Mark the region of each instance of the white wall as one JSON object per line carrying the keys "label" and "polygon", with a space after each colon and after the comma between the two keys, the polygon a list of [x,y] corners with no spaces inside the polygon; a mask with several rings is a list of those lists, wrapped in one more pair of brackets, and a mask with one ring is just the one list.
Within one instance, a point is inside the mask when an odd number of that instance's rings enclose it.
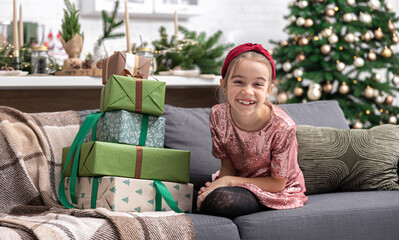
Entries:
{"label": "white wall", "polygon": [[[270,39],[281,40],[287,37],[282,29],[289,23],[282,17],[289,13],[288,6],[288,0],[277,1],[273,0],[200,0],[202,6],[201,11],[201,15],[191,17],[187,19],[179,21],[179,24],[184,26],[191,30],[201,31],[205,31],[208,36],[219,30],[223,31],[223,41],[238,43],[247,42],[258,42],[263,44],[267,49],[272,46],[269,42]],[[17,0],[17,2],[23,4],[23,17],[24,21],[38,22],[45,25],[46,33],[53,30],[53,34],[60,30],[61,22],[63,16],[64,0]],[[132,42],[139,43],[139,35],[151,45],[152,41],[159,38],[158,30],[161,25],[166,27],[169,33],[174,34],[173,19],[172,15],[169,19],[149,19],[137,18],[131,15],[130,24],[131,38]],[[95,41],[102,33],[102,25],[101,16],[96,17],[81,17],[80,19],[85,36],[84,52],[91,52]],[[0,21],[12,21],[12,0],[0,0]],[[125,39],[110,40],[105,44],[112,50],[123,50],[127,47]],[[395,9],[399,14],[399,3],[395,0],[390,0],[395,5]],[[80,0],[70,0],[80,7]],[[120,7],[124,7],[123,1],[121,1]],[[124,26],[118,30],[124,31]]]}

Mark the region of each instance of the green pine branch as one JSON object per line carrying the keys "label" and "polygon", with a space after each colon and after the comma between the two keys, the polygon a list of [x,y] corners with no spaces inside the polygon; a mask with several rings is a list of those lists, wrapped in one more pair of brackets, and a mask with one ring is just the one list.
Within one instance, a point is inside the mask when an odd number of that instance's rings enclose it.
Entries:
{"label": "green pine branch", "polygon": [[75,34],[79,34],[84,40],[84,33],[80,31],[79,14],[79,10],[76,9],[75,4],[71,4],[68,0],[64,0],[67,9],[64,9],[64,17],[62,21],[61,30],[60,34],[64,40],[66,42],[67,42],[75,36]]}
{"label": "green pine branch", "polygon": [[119,0],[115,2],[113,10],[111,14],[111,16],[109,16],[105,10],[102,11],[103,29],[103,35],[97,40],[97,44],[100,46],[103,42],[103,41],[107,39],[111,39],[123,37],[125,36],[125,33],[113,33],[111,32],[122,25],[124,21],[123,20],[117,21],[116,22],[117,13],[119,5]]}

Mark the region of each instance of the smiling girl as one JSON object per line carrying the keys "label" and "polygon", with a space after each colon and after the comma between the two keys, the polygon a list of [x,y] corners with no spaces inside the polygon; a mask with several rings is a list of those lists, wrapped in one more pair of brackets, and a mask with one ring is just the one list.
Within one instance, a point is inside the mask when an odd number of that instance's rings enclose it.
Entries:
{"label": "smiling girl", "polygon": [[303,206],[306,202],[304,178],[297,162],[297,151],[296,126],[292,119],[280,108],[275,106],[268,102],[268,98],[273,88],[276,75],[273,59],[267,51],[259,44],[248,43],[239,46],[230,51],[225,60],[222,71],[221,87],[227,98],[227,102],[213,106],[210,115],[210,126],[212,138],[212,154],[221,161],[221,168],[216,178],[212,183],[208,182],[200,189],[196,207],[202,213],[232,218],[242,215],[270,209],[289,209]]}

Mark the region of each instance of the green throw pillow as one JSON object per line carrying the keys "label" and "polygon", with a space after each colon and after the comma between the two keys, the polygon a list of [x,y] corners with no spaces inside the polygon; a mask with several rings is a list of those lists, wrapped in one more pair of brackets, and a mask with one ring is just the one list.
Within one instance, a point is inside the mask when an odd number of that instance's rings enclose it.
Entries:
{"label": "green throw pillow", "polygon": [[298,152],[298,163],[304,175],[307,190],[306,194],[311,194],[342,191],[381,190],[399,190],[398,176],[399,142],[399,126],[393,125],[383,125],[374,127],[368,130],[359,130],[353,129],[347,130],[322,127],[318,127],[298,125],[297,130]]}

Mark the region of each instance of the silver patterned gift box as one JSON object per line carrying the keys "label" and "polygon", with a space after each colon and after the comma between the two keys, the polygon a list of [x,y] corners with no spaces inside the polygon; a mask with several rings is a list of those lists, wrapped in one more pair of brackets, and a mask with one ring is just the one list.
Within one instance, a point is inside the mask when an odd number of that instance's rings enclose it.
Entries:
{"label": "silver patterned gift box", "polygon": [[[128,212],[134,211],[138,212],[155,211],[156,207],[156,192],[155,185],[153,180],[148,180],[117,177],[106,176],[98,178],[98,183],[97,188],[93,192],[93,177],[78,177],[76,183],[76,194],[77,204],[71,204],[78,208],[85,209],[100,207],[115,211]],[[188,213],[192,211],[193,189],[193,184],[189,183],[175,183],[173,182],[161,181],[170,193],[178,208],[183,212]],[[71,178],[67,177],[64,180],[65,191],[68,201],[71,203],[69,183]],[[172,210],[165,201],[163,197],[160,207],[160,211],[170,211]],[[96,194],[96,199],[93,203],[91,198],[93,193]]]}
{"label": "silver patterned gift box", "polygon": [[[110,142],[153,147],[164,148],[165,122],[165,118],[121,110],[119,111],[115,111],[105,112],[103,116],[98,121],[96,128],[96,137],[97,141]],[[90,131],[83,142],[92,142],[92,131]],[[85,121],[86,116],[80,118],[80,126]]]}

